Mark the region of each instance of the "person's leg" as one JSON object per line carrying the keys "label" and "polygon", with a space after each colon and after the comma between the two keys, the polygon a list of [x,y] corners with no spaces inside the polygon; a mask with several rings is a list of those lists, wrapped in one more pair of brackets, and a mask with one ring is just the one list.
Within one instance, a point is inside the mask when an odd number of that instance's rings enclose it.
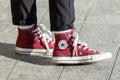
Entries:
{"label": "person's leg", "polygon": [[70,29],[74,27],[75,14],[74,5],[74,0],[49,0],[49,4],[50,16],[51,30],[52,31],[61,31]]}
{"label": "person's leg", "polygon": [[[36,52],[38,56],[38,53],[42,52],[42,53],[46,53],[48,51],[52,52],[52,51],[54,47],[54,41],[52,39],[48,38],[45,36],[43,34],[37,25],[36,7],[36,0],[11,0],[11,6],[12,18],[13,24],[18,26],[18,35],[16,43],[16,47],[15,49],[17,53],[24,54],[34,54],[35,56]],[[42,55],[44,54],[40,54]]]}
{"label": "person's leg", "polygon": [[50,8],[50,14],[51,30],[54,32],[55,36],[55,48],[53,52],[53,59],[54,63],[61,64],[74,64],[89,63],[96,62],[102,60],[107,59],[112,57],[111,53],[108,52],[106,53],[101,54],[101,52],[88,48],[86,43],[84,43],[79,40],[78,39],[78,34],[77,34],[73,24],[74,24],[75,17],[73,16],[75,16],[74,11],[75,13],[74,8],[74,0],[49,0]]}
{"label": "person's leg", "polygon": [[37,23],[36,8],[36,0],[11,0],[11,5],[12,19],[14,25],[20,25],[18,26],[22,25],[21,26],[31,25]]}

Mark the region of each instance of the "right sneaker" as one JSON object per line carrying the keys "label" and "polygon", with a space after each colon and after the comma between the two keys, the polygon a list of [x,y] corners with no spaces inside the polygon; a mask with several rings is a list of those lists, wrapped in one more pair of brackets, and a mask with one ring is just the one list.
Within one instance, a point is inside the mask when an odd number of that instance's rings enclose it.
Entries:
{"label": "right sneaker", "polygon": [[53,39],[46,34],[42,32],[38,26],[36,25],[33,26],[33,27],[29,29],[24,29],[26,30],[18,28],[18,36],[17,38],[15,51],[20,54],[27,54],[36,55],[47,56],[51,56],[53,52],[54,46],[54,42],[55,44],[54,40],[55,39]]}
{"label": "right sneaker", "polygon": [[54,33],[55,35],[55,48],[53,52],[53,62],[57,64],[80,64],[91,63],[100,61],[111,58],[112,56],[113,55],[109,52],[106,52],[104,53],[88,48],[86,43],[82,42],[79,40],[78,39],[78,34],[74,32],[76,32],[76,30],[75,29],[71,29],[71,30],[62,31],[58,31]]}

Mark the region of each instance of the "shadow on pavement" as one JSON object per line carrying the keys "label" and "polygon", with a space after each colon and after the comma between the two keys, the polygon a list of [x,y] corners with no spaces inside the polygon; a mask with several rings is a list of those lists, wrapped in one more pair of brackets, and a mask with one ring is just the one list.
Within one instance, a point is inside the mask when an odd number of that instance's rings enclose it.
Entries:
{"label": "shadow on pavement", "polygon": [[70,64],[72,65],[68,64],[61,64],[57,65],[56,63],[56,65],[52,62],[52,58],[50,57],[43,57],[39,56],[27,55],[21,55],[15,52],[14,47],[15,49],[15,44],[4,43],[0,43],[0,55],[10,58],[21,61],[33,64],[40,65],[41,65],[45,66],[43,65],[48,66],[79,66],[92,65],[90,64],[74,64],[76,65]]}
{"label": "shadow on pavement", "polygon": [[34,64],[38,65],[42,65],[45,66],[43,65],[51,66],[55,66],[52,62],[52,58],[46,57],[37,56],[25,55],[16,54],[15,50],[14,52],[15,45],[14,44],[4,43],[0,43],[0,55],[10,58],[25,62]]}

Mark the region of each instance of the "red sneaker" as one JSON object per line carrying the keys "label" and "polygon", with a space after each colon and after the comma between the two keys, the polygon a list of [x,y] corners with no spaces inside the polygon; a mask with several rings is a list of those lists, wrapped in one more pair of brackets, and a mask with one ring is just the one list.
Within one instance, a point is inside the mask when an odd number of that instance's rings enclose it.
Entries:
{"label": "red sneaker", "polygon": [[112,54],[110,52],[102,53],[98,51],[96,51],[87,47],[87,44],[82,42],[78,40],[78,35],[79,34],[75,33],[75,29],[70,30],[57,32],[55,32],[55,48],[53,52],[53,62],[57,64],[77,64],[90,63],[97,62],[102,60],[107,59],[112,57]]}
{"label": "red sneaker", "polygon": [[[22,54],[27,54],[38,55],[36,54],[41,55],[45,55],[46,52],[46,55],[50,55],[48,54],[53,52],[54,44],[54,40],[45,34],[46,33],[43,34],[37,25],[35,25],[30,29],[26,30],[22,30],[18,28],[18,35],[16,43],[16,48],[15,49],[17,53]],[[40,54],[40,53],[44,53],[45,54]]]}

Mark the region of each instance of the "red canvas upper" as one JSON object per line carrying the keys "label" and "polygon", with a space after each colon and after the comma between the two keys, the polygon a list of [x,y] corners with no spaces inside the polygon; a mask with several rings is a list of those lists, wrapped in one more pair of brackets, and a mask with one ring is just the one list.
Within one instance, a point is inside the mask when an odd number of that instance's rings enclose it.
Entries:
{"label": "red canvas upper", "polygon": [[[43,38],[44,38],[42,33],[38,27],[39,26],[35,25],[30,29],[24,30],[18,28],[18,35],[16,43],[16,46],[22,48],[27,48],[30,49],[28,48],[33,49],[46,49],[45,43]],[[50,49],[53,49],[54,47],[54,40],[49,40],[49,38],[45,38],[45,40],[46,40],[48,44]]]}
{"label": "red canvas upper", "polygon": [[[79,56],[92,55],[99,54],[99,52],[91,49],[86,46],[88,45],[86,45],[81,42],[80,43],[78,39],[77,42],[76,46],[74,46],[74,42],[76,38],[76,36],[74,36],[75,31],[76,33],[75,29],[71,29],[70,31],[61,33],[55,33],[55,48],[53,54],[54,57],[60,57],[61,56],[66,57]],[[76,49],[75,50],[75,51],[72,50]]]}

